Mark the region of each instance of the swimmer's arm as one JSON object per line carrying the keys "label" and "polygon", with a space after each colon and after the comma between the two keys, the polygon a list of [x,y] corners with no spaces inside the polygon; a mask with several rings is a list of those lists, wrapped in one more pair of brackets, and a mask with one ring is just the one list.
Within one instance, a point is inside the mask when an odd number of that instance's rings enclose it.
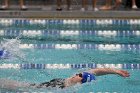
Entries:
{"label": "swimmer's arm", "polygon": [[123,77],[129,77],[130,76],[128,72],[123,70],[114,69],[108,68],[96,68],[98,69],[93,69],[89,70],[89,72],[95,74],[97,76],[105,75],[110,74],[114,74],[119,75]]}

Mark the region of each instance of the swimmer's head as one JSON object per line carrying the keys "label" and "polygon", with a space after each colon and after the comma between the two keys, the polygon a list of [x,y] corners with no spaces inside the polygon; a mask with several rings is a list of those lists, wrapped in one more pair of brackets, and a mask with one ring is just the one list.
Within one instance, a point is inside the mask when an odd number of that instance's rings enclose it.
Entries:
{"label": "swimmer's head", "polygon": [[7,50],[0,50],[0,58],[4,59],[3,58],[5,59],[10,58],[11,55],[10,54]]}
{"label": "swimmer's head", "polygon": [[82,78],[82,73],[80,73],[78,74],[75,75],[78,76]]}
{"label": "swimmer's head", "polygon": [[80,83],[82,79],[82,74],[80,72],[79,74],[75,74],[72,78],[72,82],[76,83]]}

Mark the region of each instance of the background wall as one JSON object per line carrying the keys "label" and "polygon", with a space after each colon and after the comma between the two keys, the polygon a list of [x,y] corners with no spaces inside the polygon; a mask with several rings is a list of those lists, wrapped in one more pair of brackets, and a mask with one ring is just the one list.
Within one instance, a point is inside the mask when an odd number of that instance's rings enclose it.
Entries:
{"label": "background wall", "polygon": [[[26,4],[26,5],[35,6],[41,6],[52,5],[56,5],[56,0],[24,0]],[[124,6],[130,7],[131,5],[131,0],[121,0],[123,1],[122,4]],[[19,4],[19,0],[9,0],[9,2],[11,6],[14,5],[14,6]],[[71,0],[73,6],[74,5],[81,5],[82,0]],[[97,6],[99,6],[104,5],[106,0],[97,0]],[[140,0],[136,0],[138,6],[140,7]],[[63,5],[67,4],[66,3],[66,0],[62,0]],[[0,0],[0,5],[2,5],[4,1],[5,0]],[[92,0],[88,0],[88,4],[91,5],[92,3],[91,4]],[[114,1],[116,0],[112,0],[112,3],[116,2]]]}

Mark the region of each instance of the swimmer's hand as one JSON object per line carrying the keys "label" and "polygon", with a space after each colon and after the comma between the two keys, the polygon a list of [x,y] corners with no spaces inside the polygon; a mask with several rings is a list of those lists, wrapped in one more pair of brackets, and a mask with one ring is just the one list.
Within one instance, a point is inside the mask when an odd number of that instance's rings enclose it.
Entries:
{"label": "swimmer's hand", "polygon": [[129,77],[130,75],[128,71],[122,70],[117,70],[116,73],[121,76],[124,77]]}

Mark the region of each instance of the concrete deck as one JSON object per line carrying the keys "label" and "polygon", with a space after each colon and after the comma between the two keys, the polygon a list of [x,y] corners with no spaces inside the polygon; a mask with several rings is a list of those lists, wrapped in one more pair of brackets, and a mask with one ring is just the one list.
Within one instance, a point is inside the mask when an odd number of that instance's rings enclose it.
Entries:
{"label": "concrete deck", "polygon": [[52,7],[52,6],[50,7],[41,7],[31,8],[31,6],[28,10],[24,11],[21,10],[17,8],[15,9],[4,10],[0,10],[0,18],[77,18],[75,19],[80,18],[124,18],[122,19],[126,18],[130,18],[133,19],[131,18],[139,19],[140,17],[140,10],[129,10],[123,9],[119,10],[115,10],[101,11],[101,10],[94,12],[96,11],[93,11],[90,7],[89,10],[82,12],[84,11],[80,11],[80,7],[72,9],[71,11],[67,11],[64,7],[63,10],[64,11],[55,11],[56,7]]}

